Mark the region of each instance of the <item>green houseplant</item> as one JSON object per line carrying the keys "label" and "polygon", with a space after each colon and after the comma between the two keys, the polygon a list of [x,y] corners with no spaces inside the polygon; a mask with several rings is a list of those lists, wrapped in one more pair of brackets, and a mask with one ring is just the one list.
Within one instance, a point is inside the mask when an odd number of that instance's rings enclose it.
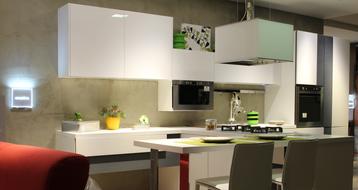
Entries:
{"label": "green houseplant", "polygon": [[105,117],[106,128],[112,130],[114,130],[119,129],[121,120],[121,118],[125,118],[125,114],[124,112],[120,110],[118,105],[113,105],[109,107],[103,107],[100,113],[101,116],[104,117]]}

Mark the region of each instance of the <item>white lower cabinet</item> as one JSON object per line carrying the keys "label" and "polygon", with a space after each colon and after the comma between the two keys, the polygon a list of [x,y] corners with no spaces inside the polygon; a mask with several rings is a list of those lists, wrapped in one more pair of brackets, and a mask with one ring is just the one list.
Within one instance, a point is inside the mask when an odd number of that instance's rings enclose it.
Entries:
{"label": "white lower cabinet", "polygon": [[210,152],[208,154],[208,177],[228,176],[230,175],[231,165],[232,164],[233,150],[228,150],[224,151],[220,151]]}
{"label": "white lower cabinet", "polygon": [[189,189],[191,190],[195,190],[195,180],[208,177],[208,153],[194,153],[189,155]]}
{"label": "white lower cabinet", "polygon": [[219,151],[202,153],[189,154],[189,182],[190,190],[194,190],[195,188],[195,181],[198,179],[210,177],[227,176],[231,175],[230,174],[232,159],[233,154],[233,150],[227,150],[223,151]]}
{"label": "white lower cabinet", "polygon": [[87,156],[101,156],[110,155],[125,154],[136,153],[149,152],[149,149],[136,146],[133,146],[134,140],[157,139],[166,139],[166,134],[141,134],[129,133],[125,134],[121,133],[115,134],[103,134],[89,135],[85,135],[74,137],[70,137],[59,132],[56,137],[56,148],[61,150],[73,152]]}

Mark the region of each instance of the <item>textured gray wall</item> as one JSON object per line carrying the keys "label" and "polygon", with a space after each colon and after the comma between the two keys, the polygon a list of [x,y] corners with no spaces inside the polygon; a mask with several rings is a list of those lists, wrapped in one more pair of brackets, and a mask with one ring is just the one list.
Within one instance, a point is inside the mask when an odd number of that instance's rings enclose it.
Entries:
{"label": "textured gray wall", "polygon": [[[9,97],[9,87],[22,81],[28,81],[34,84],[35,90],[35,109],[31,112],[11,112],[6,108],[4,117],[6,132],[6,141],[49,147],[54,147],[54,137],[55,131],[60,125],[61,120],[76,111],[80,111],[88,119],[98,119],[98,112],[103,105],[118,103],[128,116],[123,122],[124,127],[135,124],[140,114],[148,114],[154,125],[168,126],[183,125],[202,125],[204,118],[218,118],[221,123],[228,119],[230,94],[215,93],[215,110],[206,112],[180,112],[166,113],[157,111],[157,83],[153,81],[96,80],[92,79],[57,79],[57,9],[69,2],[143,12],[174,16],[174,30],[178,32],[181,22],[213,26],[235,22],[243,13],[243,8],[241,4],[237,13],[236,3],[223,0],[75,0],[71,1],[59,0],[0,0],[0,94]],[[272,10],[271,19],[294,24],[296,29],[322,33],[323,29],[323,20]],[[121,186],[117,177],[109,178],[102,176],[95,176],[108,189],[145,189],[145,183],[134,183],[146,181],[146,174],[142,172],[133,172],[119,175],[122,180],[136,178]],[[255,95],[242,95],[243,103],[248,110],[252,109],[263,113],[263,94]],[[269,18],[271,13],[265,8],[258,8],[256,15],[260,17]],[[141,184],[141,187],[134,187],[129,184]]]}

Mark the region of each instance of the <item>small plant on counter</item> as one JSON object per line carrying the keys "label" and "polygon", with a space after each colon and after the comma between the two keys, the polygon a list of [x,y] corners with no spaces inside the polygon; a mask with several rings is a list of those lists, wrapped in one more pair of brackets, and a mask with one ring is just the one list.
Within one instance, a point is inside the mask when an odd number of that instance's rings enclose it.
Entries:
{"label": "small plant on counter", "polygon": [[141,125],[148,125],[149,127],[150,123],[148,116],[144,115],[141,115],[139,119],[139,121]]}
{"label": "small plant on counter", "polygon": [[120,110],[118,105],[113,105],[109,107],[105,107],[101,109],[100,115],[103,117],[105,117],[105,120],[107,129],[114,130],[119,128],[120,124],[120,120],[121,118],[125,118],[126,116],[124,112]]}
{"label": "small plant on counter", "polygon": [[80,112],[75,112],[74,115],[74,119],[72,120],[77,121],[83,121],[83,120],[82,116]]}

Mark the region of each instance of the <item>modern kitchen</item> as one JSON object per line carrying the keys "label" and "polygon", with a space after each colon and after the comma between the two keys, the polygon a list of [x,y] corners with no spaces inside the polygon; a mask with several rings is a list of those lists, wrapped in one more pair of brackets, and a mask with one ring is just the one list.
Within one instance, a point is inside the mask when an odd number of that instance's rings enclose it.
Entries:
{"label": "modern kitchen", "polygon": [[0,1],[0,107],[0,189],[13,190],[27,189],[36,190],[117,190],[121,189],[136,190],[241,190],[282,189],[349,190],[358,189],[358,170],[355,128],[358,124],[356,105],[358,58],[358,2],[351,0],[284,1],[274,0],[100,0],[48,1],[44,0],[8,1]]}

